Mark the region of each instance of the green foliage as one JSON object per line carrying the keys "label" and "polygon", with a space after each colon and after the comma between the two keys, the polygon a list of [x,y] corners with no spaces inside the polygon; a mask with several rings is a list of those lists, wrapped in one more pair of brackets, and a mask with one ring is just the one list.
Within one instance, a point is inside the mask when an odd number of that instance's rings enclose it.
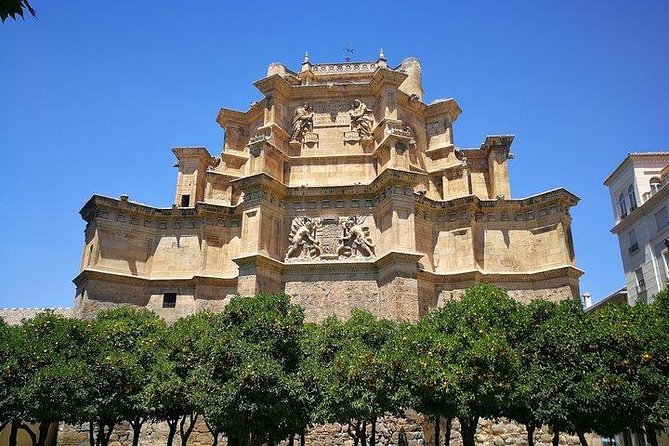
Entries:
{"label": "green foliage", "polygon": [[[122,306],[100,312],[90,326],[90,333],[86,350],[88,354],[86,359],[90,369],[95,378],[94,384],[88,388],[90,411],[89,420],[97,422],[101,437],[108,436],[101,427],[108,426],[110,430],[117,423],[123,420],[140,423],[142,419],[152,414],[152,408],[146,392],[151,382],[152,374],[146,372],[153,369],[160,355],[156,353],[162,350],[167,325],[151,311],[127,306]],[[105,439],[100,439],[101,444],[106,444]]]}
{"label": "green foliage", "polygon": [[211,334],[216,318],[214,314],[207,312],[199,312],[192,315],[179,319],[167,330],[162,343],[155,353],[156,358],[150,370],[150,379],[144,390],[144,395],[147,400],[147,406],[151,409],[153,418],[160,420],[174,420],[197,411],[197,404],[195,392],[197,388],[195,371],[201,364],[211,346]]}
{"label": "green foliage", "polygon": [[298,373],[301,359],[301,343],[304,316],[301,308],[291,304],[288,296],[281,294],[234,298],[217,320],[212,333],[212,343],[205,361],[199,369],[197,374],[199,392],[197,398],[210,423],[237,439],[248,439],[249,444],[273,443],[285,438],[294,431],[293,408],[303,407],[302,388]]}
{"label": "green foliage", "polygon": [[169,327],[149,310],[123,307],[100,312],[94,320],[82,321],[46,312],[13,328],[0,321],[0,426],[12,420],[34,421],[45,426],[54,421],[73,423],[92,422],[91,444],[107,445],[113,425],[125,419],[133,425],[136,445],[141,424],[148,419],[168,421],[173,439],[178,426],[182,444],[186,443],[196,417],[202,415],[213,433],[227,433],[230,445],[274,444],[317,423],[338,422],[347,425],[350,435],[364,446],[377,418],[412,407],[432,418],[459,418],[464,446],[473,446],[476,423],[480,417],[509,417],[527,425],[529,431],[544,424],[556,432],[613,434],[627,428],[652,434],[669,416],[669,295],[662,291],[651,305],[609,306],[595,313],[585,313],[577,300],[554,303],[538,300],[524,306],[512,300],[502,288],[479,284],[467,290],[460,300],[451,300],[416,323],[395,323],[356,309],[345,322],[332,317],[318,324],[304,324],[304,312],[284,294],[233,298],[222,314],[203,312],[180,319]]}
{"label": "green foliage", "polygon": [[20,411],[19,395],[22,382],[22,375],[20,374],[19,357],[21,346],[18,327],[14,327],[7,325],[0,317],[0,426],[8,422],[17,417]]}
{"label": "green foliage", "polygon": [[353,310],[349,319],[345,322],[341,322],[335,318],[329,318],[313,333],[309,354],[312,365],[320,368],[318,375],[320,403],[316,409],[317,420],[323,422],[338,422],[349,426],[349,431],[354,438],[362,439],[364,445],[366,437],[365,427],[368,423],[373,425],[377,418],[388,412],[395,411],[396,391],[397,387],[389,370],[390,348],[387,344],[395,332],[395,324],[388,320],[379,320],[369,313],[361,310]]}
{"label": "green foliage", "polygon": [[15,20],[19,17],[23,18],[26,10],[32,17],[37,17],[36,12],[30,3],[26,0],[3,0],[0,4],[0,21],[4,22],[10,17]]}
{"label": "green foliage", "polygon": [[96,381],[81,353],[87,336],[87,328],[84,322],[58,315],[52,312],[40,313],[21,326],[22,347],[19,353],[21,369],[21,373],[24,377],[21,393],[22,419],[40,423],[45,423],[63,421],[73,423],[80,421],[88,409],[89,397],[86,389]]}

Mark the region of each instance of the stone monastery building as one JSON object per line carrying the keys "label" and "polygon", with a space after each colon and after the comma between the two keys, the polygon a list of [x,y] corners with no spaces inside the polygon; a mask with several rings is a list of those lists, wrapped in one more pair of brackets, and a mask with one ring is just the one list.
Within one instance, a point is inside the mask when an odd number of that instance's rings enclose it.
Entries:
{"label": "stone monastery building", "polygon": [[122,196],[118,199],[94,195],[80,211],[87,224],[81,271],[76,278],[75,316],[87,314],[121,302],[148,307],[169,320],[202,308],[220,310],[231,296],[284,291],[305,308],[308,320],[319,320],[330,314],[346,316],[353,307],[364,308],[380,316],[414,320],[444,300],[454,297],[476,282],[490,282],[506,287],[517,300],[578,298],[580,270],[575,266],[569,209],[580,199],[562,188],[523,198],[511,198],[508,170],[513,135],[488,135],[477,149],[454,146],[453,126],[462,111],[453,98],[424,102],[420,61],[410,57],[392,69],[381,51],[377,61],[315,64],[306,56],[298,72],[276,63],[269,65],[266,76],[254,83],[263,97],[244,111],[221,108],[215,121],[226,131],[221,154],[213,157],[204,147],[174,147],[178,171],[174,206],[167,208],[148,206]]}

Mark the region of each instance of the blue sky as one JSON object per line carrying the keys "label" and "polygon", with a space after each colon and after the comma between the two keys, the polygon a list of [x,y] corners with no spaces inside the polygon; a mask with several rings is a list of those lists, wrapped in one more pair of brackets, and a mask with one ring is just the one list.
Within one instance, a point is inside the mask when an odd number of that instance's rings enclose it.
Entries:
{"label": "blue sky", "polygon": [[347,41],[355,48],[354,60],[374,60],[381,46],[393,67],[409,55],[422,59],[425,100],[453,96],[464,110],[454,127],[456,145],[477,148],[487,134],[516,134],[511,165],[512,196],[521,197],[562,186],[583,198],[572,214],[578,266],[586,271],[580,286],[598,299],[624,284],[617,241],[609,231],[613,222],[607,190],[601,183],[629,151],[669,149],[667,110],[669,103],[669,3],[665,1],[515,1],[309,2],[59,1],[32,0],[40,18],[0,24],[0,196],[4,211],[0,221],[0,306],[70,306],[81,255],[84,224],[77,212],[93,193],[117,196],[126,192],[132,199],[158,206],[171,206],[176,176],[170,146],[205,145],[213,155],[221,151],[222,133],[214,119],[220,106],[244,109],[260,95],[250,83],[264,76],[268,63],[281,62],[297,70],[306,49],[313,63],[343,61]]}

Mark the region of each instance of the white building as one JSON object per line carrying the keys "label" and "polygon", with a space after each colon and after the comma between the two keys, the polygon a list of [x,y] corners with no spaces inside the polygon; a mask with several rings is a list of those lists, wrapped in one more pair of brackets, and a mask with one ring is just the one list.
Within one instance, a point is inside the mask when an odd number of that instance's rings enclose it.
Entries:
{"label": "white building", "polygon": [[611,230],[618,238],[626,281],[627,296],[629,304],[652,301],[654,295],[665,288],[669,275],[669,215],[667,209],[669,202],[669,187],[663,187],[669,174],[669,152],[647,152],[645,153],[630,153],[604,182],[610,191],[611,202],[614,213],[615,225]]}

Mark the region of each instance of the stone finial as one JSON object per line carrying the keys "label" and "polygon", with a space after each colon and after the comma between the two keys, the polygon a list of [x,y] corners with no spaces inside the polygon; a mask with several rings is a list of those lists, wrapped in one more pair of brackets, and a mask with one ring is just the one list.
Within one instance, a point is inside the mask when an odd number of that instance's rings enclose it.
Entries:
{"label": "stone finial", "polygon": [[308,71],[311,69],[311,65],[308,51],[306,51],[305,54],[302,64],[301,69],[302,72],[307,71]]}
{"label": "stone finial", "polygon": [[379,52],[379,56],[377,61],[377,65],[380,66],[387,67],[387,60],[384,53],[383,48],[381,48]]}

